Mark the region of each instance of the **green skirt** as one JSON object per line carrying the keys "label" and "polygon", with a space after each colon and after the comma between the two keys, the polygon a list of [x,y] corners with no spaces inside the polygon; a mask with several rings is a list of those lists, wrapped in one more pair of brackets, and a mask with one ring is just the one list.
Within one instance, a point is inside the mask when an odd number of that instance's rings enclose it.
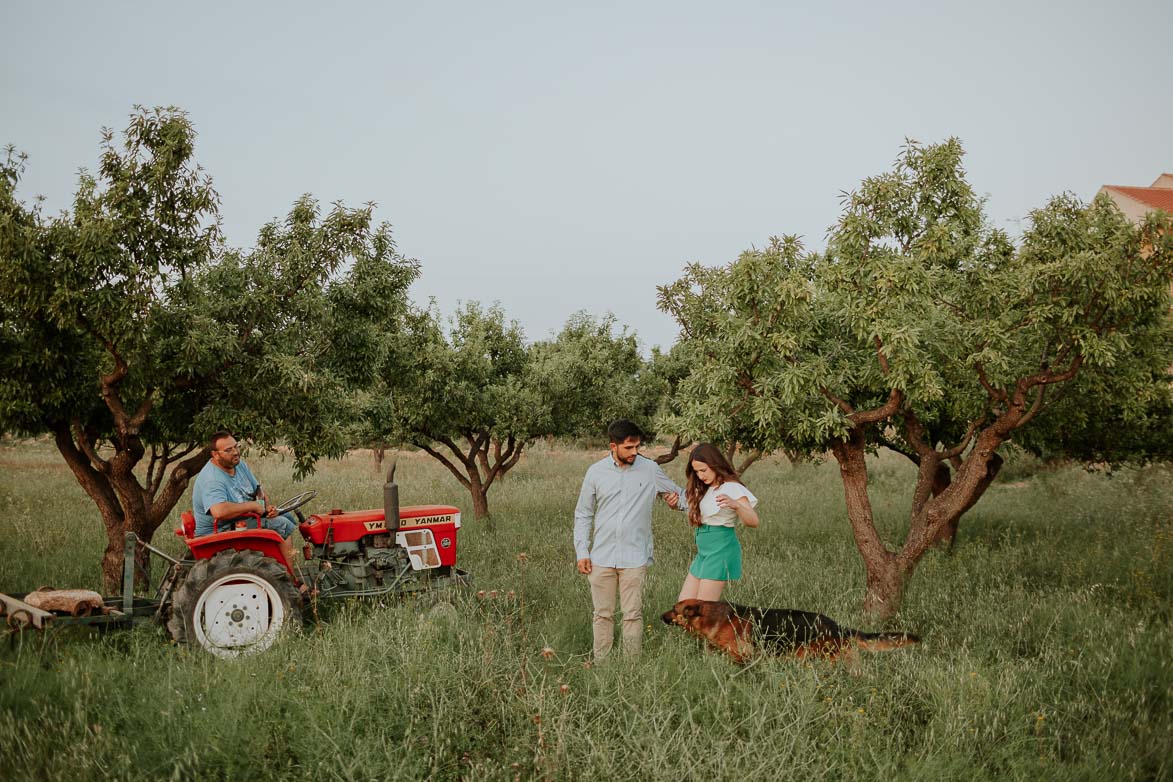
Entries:
{"label": "green skirt", "polygon": [[695,536],[698,552],[689,569],[689,573],[698,579],[722,581],[731,581],[740,579],[742,572],[742,551],[735,531],[732,527],[704,525],[696,529]]}

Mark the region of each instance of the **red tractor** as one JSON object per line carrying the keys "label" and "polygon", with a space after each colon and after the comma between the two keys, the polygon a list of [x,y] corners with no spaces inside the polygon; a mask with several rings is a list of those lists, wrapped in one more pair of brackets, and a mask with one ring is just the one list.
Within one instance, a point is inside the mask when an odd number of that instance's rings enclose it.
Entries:
{"label": "red tractor", "polygon": [[256,528],[256,517],[235,520],[234,529],[194,538],[195,518],[189,510],[182,514],[183,524],[175,533],[184,539],[194,561],[174,562],[160,585],[160,601],[170,603],[166,628],[177,642],[195,643],[218,657],[233,657],[266,649],[284,626],[301,622],[303,601],[413,594],[471,583],[469,574],[456,566],[457,536],[461,523],[459,508],[444,505],[398,506],[398,487],[391,481],[384,486],[384,508],[344,512],[341,508],[306,518],[297,510],[313,499],[317,492],[306,492],[278,506],[278,513],[296,512],[301,522],[298,528],[305,541],[303,564],[287,563],[280,550],[280,536],[275,531]]}
{"label": "red tractor", "polygon": [[[278,506],[279,513],[296,512],[304,541],[304,563],[287,562],[281,551],[279,534],[259,527],[257,516],[232,520],[231,529],[195,538],[195,518],[189,510],[181,514],[182,524],[176,532],[187,545],[191,558],[180,560],[128,533],[125,539],[122,595],[104,597],[86,590],[47,590],[13,596],[0,594],[0,618],[13,632],[29,628],[49,631],[70,626],[121,627],[151,621],[164,623],[175,641],[194,644],[219,657],[228,658],[266,650],[284,627],[300,623],[306,601],[328,601],[356,597],[437,595],[450,588],[470,585],[471,575],[457,567],[457,536],[461,523],[459,508],[443,505],[399,507],[398,488],[389,475],[382,509],[347,511],[337,509],[305,518],[299,510],[317,495],[314,491],[304,493]],[[152,599],[134,594],[140,548],[168,562]]]}

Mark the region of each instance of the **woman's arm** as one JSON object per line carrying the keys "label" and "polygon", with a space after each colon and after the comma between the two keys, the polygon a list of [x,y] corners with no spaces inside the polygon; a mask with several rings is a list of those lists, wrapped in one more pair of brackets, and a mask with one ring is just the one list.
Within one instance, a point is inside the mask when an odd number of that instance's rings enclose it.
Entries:
{"label": "woman's arm", "polygon": [[744,497],[734,500],[723,494],[716,495],[716,501],[719,507],[734,509],[742,523],[749,527],[758,527],[760,522],[755,509],[751,506],[748,498]]}

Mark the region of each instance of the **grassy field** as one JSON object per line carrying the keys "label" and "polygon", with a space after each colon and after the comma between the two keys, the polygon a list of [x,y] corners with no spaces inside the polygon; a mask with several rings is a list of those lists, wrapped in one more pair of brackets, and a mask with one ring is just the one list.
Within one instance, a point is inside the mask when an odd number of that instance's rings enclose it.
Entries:
{"label": "grassy field", "polygon": [[[46,646],[29,636],[0,644],[0,779],[78,779],[780,779],[1168,779],[1173,772],[1173,473],[1167,468],[1121,471],[1110,477],[1074,469],[1042,471],[1014,461],[963,523],[955,552],[929,554],[916,574],[895,627],[924,637],[921,647],[865,656],[856,674],[832,664],[764,658],[741,670],[657,618],[675,598],[693,549],[685,520],[662,507],[656,510],[656,558],[645,593],[646,638],[643,657],[586,667],[590,638],[588,587],[572,568],[571,515],[583,471],[602,454],[538,449],[489,494],[497,531],[471,519],[469,498],[443,468],[416,454],[402,457],[398,475],[404,503],[445,502],[463,507],[459,560],[494,597],[464,596],[453,615],[424,616],[412,607],[355,601],[256,658],[226,663],[170,644],[159,627],[100,635],[60,635]],[[755,466],[745,479],[761,500],[762,529],[742,531],[747,577],[726,593],[737,602],[817,610],[861,627],[862,567],[846,522],[837,467],[770,460]],[[104,542],[98,515],[48,443],[0,444],[0,592],[24,592],[43,584],[98,588],[97,565]],[[289,463],[274,457],[249,461],[273,497],[317,487],[322,495],[309,510],[380,506],[380,483],[369,455],[324,464],[305,484],[293,484]],[[880,458],[871,464],[878,522],[891,540],[901,535],[912,469],[897,458]],[[178,539],[162,529],[155,542],[178,553]],[[680,482],[683,464],[667,469]]]}

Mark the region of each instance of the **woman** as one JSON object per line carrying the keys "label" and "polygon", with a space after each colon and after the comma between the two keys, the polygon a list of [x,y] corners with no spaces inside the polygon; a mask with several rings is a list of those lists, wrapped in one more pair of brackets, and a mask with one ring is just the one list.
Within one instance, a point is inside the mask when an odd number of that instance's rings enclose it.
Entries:
{"label": "woman", "polygon": [[758,527],[759,519],[755,509],[757,498],[743,485],[733,467],[714,445],[702,442],[691,453],[686,467],[687,485],[686,492],[690,523],[694,528],[698,552],[690,567],[678,599],[720,600],[725,583],[741,578],[742,562],[741,548],[734,527],[738,519],[748,527]]}

